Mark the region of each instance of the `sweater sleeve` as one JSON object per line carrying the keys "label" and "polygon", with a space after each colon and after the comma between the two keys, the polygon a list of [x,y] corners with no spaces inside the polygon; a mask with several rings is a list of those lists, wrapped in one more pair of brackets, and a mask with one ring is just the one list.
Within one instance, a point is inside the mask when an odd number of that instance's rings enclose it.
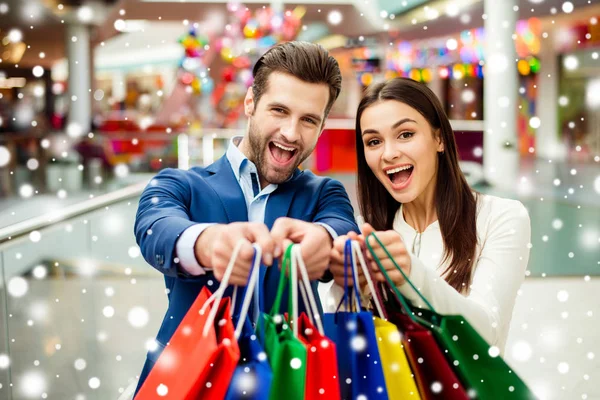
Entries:
{"label": "sweater sleeve", "polygon": [[[518,290],[524,279],[529,257],[530,229],[530,220],[526,209],[519,201],[507,200],[503,205],[491,211],[486,232],[480,239],[481,251],[474,267],[470,289],[466,296],[458,292],[445,281],[434,269],[428,268],[416,256],[411,255],[412,266],[409,278],[438,312],[442,314],[459,314],[466,318],[487,342],[503,351],[506,341]],[[404,283],[399,288],[400,292],[418,307],[427,307],[408,283]]]}

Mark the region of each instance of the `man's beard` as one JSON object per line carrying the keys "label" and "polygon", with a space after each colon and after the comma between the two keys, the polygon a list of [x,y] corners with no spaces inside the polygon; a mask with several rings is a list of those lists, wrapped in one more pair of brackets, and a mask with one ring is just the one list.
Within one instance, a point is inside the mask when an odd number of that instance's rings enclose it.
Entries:
{"label": "man's beard", "polygon": [[[304,148],[299,148],[295,151],[299,152],[294,163],[285,169],[276,169],[269,165],[267,152],[269,151],[268,144],[275,137],[264,137],[252,119],[250,120],[248,136],[251,154],[249,158],[256,166],[260,177],[270,184],[280,184],[288,180],[299,165],[309,156],[313,149],[302,152]],[[290,144],[282,139],[281,142]]]}

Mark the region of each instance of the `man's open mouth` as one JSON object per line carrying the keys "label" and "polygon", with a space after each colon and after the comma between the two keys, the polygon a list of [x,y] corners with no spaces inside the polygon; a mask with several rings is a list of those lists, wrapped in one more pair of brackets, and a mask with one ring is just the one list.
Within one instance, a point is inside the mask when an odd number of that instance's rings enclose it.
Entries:
{"label": "man's open mouth", "polygon": [[297,152],[297,148],[287,146],[280,143],[274,142],[269,142],[268,146],[271,154],[273,158],[277,163],[284,164],[289,163],[293,159]]}
{"label": "man's open mouth", "polygon": [[409,165],[400,167],[396,168],[385,171],[392,184],[397,185],[401,185],[408,181],[411,176],[415,166]]}

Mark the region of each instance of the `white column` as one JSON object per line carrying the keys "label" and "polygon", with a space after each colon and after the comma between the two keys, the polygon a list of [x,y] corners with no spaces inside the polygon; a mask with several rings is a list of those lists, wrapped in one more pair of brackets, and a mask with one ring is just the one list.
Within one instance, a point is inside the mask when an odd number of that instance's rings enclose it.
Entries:
{"label": "white column", "polygon": [[484,177],[490,184],[504,188],[514,188],[517,182],[519,158],[517,143],[517,105],[518,85],[516,63],[516,52],[512,37],[515,30],[517,14],[512,8],[518,4],[518,0],[484,0],[485,22],[485,50],[484,105]]}
{"label": "white column", "polygon": [[[70,98],[70,105],[68,119],[69,124],[76,124],[81,130],[80,134],[87,134],[91,126],[91,102],[90,43],[89,27],[84,25],[73,22],[67,25],[66,33],[68,68],[69,73],[68,80]],[[74,95],[77,98],[73,101]]]}
{"label": "white column", "polygon": [[564,160],[566,157],[566,148],[561,143],[559,137],[558,96],[559,98],[559,74],[560,68],[558,64],[558,55],[555,49],[554,42],[554,26],[544,31],[548,32],[548,38],[542,40],[542,46],[539,54],[540,66],[536,104],[537,115],[540,119],[541,123],[535,134],[536,154],[538,158],[557,160]]}

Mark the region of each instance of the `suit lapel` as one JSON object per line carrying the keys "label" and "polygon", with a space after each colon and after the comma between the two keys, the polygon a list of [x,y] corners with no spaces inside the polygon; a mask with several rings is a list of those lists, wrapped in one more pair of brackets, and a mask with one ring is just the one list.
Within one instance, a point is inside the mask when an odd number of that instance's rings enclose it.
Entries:
{"label": "suit lapel", "polygon": [[248,221],[248,215],[246,202],[240,186],[233,172],[231,165],[225,155],[218,160],[206,169],[212,174],[205,179],[213,188],[220,199],[226,212],[229,222],[233,222]]}
{"label": "suit lapel", "polygon": [[302,173],[298,168],[294,173],[293,177],[288,181],[279,185],[277,189],[270,195],[267,202],[264,221],[268,228],[271,229],[276,219],[280,217],[287,216],[292,201],[298,187],[295,182]]}

